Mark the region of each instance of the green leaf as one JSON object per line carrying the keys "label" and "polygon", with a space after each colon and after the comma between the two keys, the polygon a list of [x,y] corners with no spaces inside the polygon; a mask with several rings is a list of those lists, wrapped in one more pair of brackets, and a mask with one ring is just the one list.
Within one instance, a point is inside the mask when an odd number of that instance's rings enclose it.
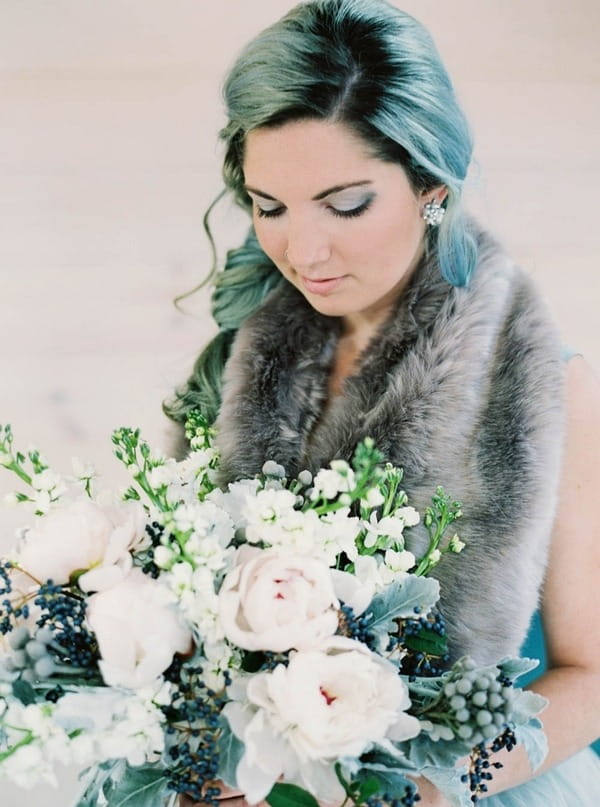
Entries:
{"label": "green leaf", "polygon": [[505,675],[513,681],[523,675],[538,667],[540,663],[538,659],[507,657],[497,664],[497,666],[502,672]]}
{"label": "green leaf", "polygon": [[219,765],[219,776],[225,783],[231,787],[236,787],[236,770],[244,751],[244,744],[233,733],[226,719],[222,718],[220,722],[220,729],[218,741]]}
{"label": "green leaf", "polygon": [[453,807],[472,807],[471,794],[467,785],[460,781],[460,776],[466,772],[466,766],[459,768],[449,768],[427,767],[422,770],[422,775],[439,789]]}
{"label": "green leaf", "polygon": [[116,784],[109,796],[108,807],[162,807],[168,780],[164,770],[156,767],[147,766],[138,768],[127,767],[124,775]]}
{"label": "green leaf", "polygon": [[527,724],[529,720],[539,714],[548,704],[548,700],[544,697],[536,693],[529,690],[516,690],[512,699],[509,703],[509,719],[513,721],[518,725],[523,724]]}
{"label": "green leaf", "polygon": [[546,758],[548,751],[548,742],[540,721],[534,718],[525,725],[519,726],[515,729],[515,735],[518,743],[523,745],[528,756],[532,771],[536,771]]}
{"label": "green leaf", "polygon": [[394,798],[398,798],[403,796],[407,786],[411,786],[415,788],[414,782],[411,781],[403,771],[387,768],[382,766],[378,767],[369,765],[362,768],[357,774],[357,778],[361,783],[375,781],[377,784],[377,791],[382,795],[387,794]]}
{"label": "green leaf", "polygon": [[376,777],[372,776],[360,782],[360,787],[358,791],[358,799],[361,803],[366,801],[377,793],[381,788],[381,783]]}
{"label": "green leaf", "polygon": [[298,786],[287,783],[276,783],[266,798],[267,803],[273,807],[319,807],[317,800],[306,790]]}
{"label": "green leaf", "polygon": [[446,637],[428,628],[422,628],[418,634],[414,636],[408,636],[403,638],[403,644],[408,648],[434,656],[443,656],[447,650],[447,641]]}
{"label": "green leaf", "polygon": [[101,794],[106,795],[110,790],[111,778],[114,772],[122,765],[121,761],[113,762],[102,763],[84,771],[80,776],[84,779],[85,783],[84,790],[77,799],[74,807],[96,807],[100,803],[105,803],[100,798]]}
{"label": "green leaf", "polygon": [[388,635],[397,632],[397,626],[394,620],[401,618],[407,618],[415,615],[415,608],[419,608],[424,612],[429,611],[439,598],[439,582],[433,578],[410,576],[401,581],[395,582],[374,597],[365,613],[365,628],[374,635],[378,649],[385,650]]}
{"label": "green leaf", "polygon": [[35,691],[31,685],[22,679],[17,679],[12,686],[13,695],[25,706],[35,703],[37,699]]}
{"label": "green leaf", "polygon": [[423,732],[418,736],[412,739],[398,744],[400,748],[407,756],[412,764],[421,769],[427,766],[446,768],[453,768],[457,760],[469,753],[470,747],[467,742],[459,739],[434,741]]}

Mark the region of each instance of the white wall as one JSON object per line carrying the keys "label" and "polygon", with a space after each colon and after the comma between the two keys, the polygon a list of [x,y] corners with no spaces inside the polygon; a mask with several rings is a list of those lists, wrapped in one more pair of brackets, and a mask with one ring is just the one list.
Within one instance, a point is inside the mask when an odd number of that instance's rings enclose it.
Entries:
{"label": "white wall", "polygon": [[[211,332],[205,292],[187,302],[185,317],[172,306],[172,297],[194,285],[206,271],[210,254],[200,225],[203,212],[220,187],[216,132],[220,124],[219,81],[237,50],[251,36],[294,4],[285,0],[102,0],[0,0],[0,423],[12,422],[20,446],[39,445],[57,468],[67,468],[72,454],[94,460],[110,482],[114,475],[109,436],[116,425],[139,425],[152,443],[165,444],[166,424],[159,405],[175,384],[184,379],[196,354]],[[600,185],[600,4],[595,0],[411,0],[396,3],[429,26],[452,74],[475,131],[477,167],[472,176],[471,206],[507,243],[516,257],[536,276],[560,322],[567,341],[581,349],[597,367],[600,363],[600,335],[597,324],[600,289],[597,189]],[[24,794],[0,784],[1,807],[41,804],[51,807],[70,803],[67,794]],[[239,239],[240,219],[225,205],[217,218],[222,249]],[[0,546],[9,546],[18,514],[1,513]],[[13,488],[6,474],[0,477],[0,494]]]}

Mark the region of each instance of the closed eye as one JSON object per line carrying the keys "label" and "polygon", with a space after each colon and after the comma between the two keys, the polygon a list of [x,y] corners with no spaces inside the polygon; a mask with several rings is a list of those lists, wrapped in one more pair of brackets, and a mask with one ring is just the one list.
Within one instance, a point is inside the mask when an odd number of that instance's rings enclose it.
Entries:
{"label": "closed eye", "polygon": [[355,207],[347,209],[342,209],[331,206],[328,208],[336,217],[349,218],[358,217],[368,210],[372,203],[374,197],[369,197],[359,205]]}
{"label": "closed eye", "polygon": [[[330,204],[327,206],[327,210],[331,212],[334,216],[342,218],[353,218],[361,215],[368,210],[372,203],[374,197],[368,197],[366,200],[357,206],[350,208],[338,208]],[[283,214],[286,208],[282,206],[275,208],[262,208],[255,203],[256,212],[258,217],[263,218],[276,218]]]}

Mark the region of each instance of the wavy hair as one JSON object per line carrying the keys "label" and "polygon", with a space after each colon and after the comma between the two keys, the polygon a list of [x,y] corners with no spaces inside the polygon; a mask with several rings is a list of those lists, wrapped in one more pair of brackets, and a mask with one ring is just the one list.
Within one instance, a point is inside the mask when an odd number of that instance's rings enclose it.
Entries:
{"label": "wavy hair", "polygon": [[[219,134],[225,145],[223,176],[225,185],[240,206],[251,213],[251,202],[244,188],[244,151],[247,132],[259,127],[276,127],[295,120],[314,119],[344,124],[364,141],[373,157],[402,165],[415,192],[446,186],[446,214],[440,228],[428,229],[428,248],[436,248],[441,274],[454,286],[467,284],[476,263],[476,244],[466,228],[460,202],[462,190],[472,153],[472,135],[431,37],[418,21],[383,0],[314,0],[302,3],[247,44],[230,71],[223,86],[228,122]],[[252,229],[243,246],[228,252],[223,270],[216,273],[212,311],[221,331],[198,357],[191,377],[164,409],[174,420],[184,420],[189,410],[197,405],[211,421],[217,416],[221,397],[221,376],[235,332],[281,278],[275,266],[261,249]]]}

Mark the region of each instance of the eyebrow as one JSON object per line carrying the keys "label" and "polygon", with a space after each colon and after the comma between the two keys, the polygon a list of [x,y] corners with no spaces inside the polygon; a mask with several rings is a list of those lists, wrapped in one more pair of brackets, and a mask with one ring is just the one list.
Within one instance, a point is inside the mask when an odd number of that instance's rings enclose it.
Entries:
{"label": "eyebrow", "polygon": [[[368,180],[363,180],[334,186],[320,192],[313,197],[312,198],[313,201],[318,201],[323,199],[330,195],[343,191],[350,188],[363,186],[372,184],[372,181]],[[265,199],[272,201],[278,201],[276,198],[269,194],[260,190],[247,185],[245,185],[245,190],[253,193]]]}

